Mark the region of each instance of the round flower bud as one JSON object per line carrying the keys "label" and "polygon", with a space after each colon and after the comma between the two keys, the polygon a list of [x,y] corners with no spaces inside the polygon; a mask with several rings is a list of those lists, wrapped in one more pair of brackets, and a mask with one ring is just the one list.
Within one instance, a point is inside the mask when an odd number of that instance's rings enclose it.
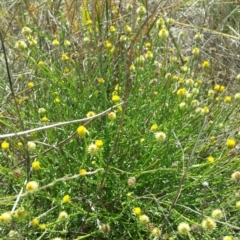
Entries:
{"label": "round flower bud", "polygon": [[210,218],[206,218],[208,219],[204,219],[202,222],[202,228],[207,231],[212,231],[216,228],[216,224],[215,221]]}
{"label": "round flower bud", "polygon": [[179,234],[184,235],[188,235],[191,229],[190,228],[189,224],[184,222],[180,223],[178,226],[178,230]]}
{"label": "round flower bud", "polygon": [[156,140],[160,142],[164,141],[166,138],[166,134],[163,132],[156,132],[155,135]]}
{"label": "round flower bud", "polygon": [[144,214],[139,216],[139,221],[144,224],[150,223],[148,222],[150,221],[148,216]]}
{"label": "round flower bud", "polygon": [[128,184],[128,186],[134,186],[136,183],[136,178],[134,177],[130,177],[127,182]]}
{"label": "round flower bud", "polygon": [[64,211],[63,211],[59,213],[59,215],[58,219],[61,220],[66,220],[68,218],[68,214]]}
{"label": "round flower bud", "polygon": [[38,183],[35,181],[31,181],[27,183],[26,186],[26,190],[29,191],[33,191],[38,189]]}

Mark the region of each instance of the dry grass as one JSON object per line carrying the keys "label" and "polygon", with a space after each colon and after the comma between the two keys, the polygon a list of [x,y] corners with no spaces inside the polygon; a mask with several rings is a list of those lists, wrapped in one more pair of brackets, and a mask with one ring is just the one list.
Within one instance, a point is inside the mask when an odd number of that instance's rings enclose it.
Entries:
{"label": "dry grass", "polygon": [[[240,238],[238,215],[239,208],[239,151],[240,131],[239,127],[240,29],[239,23],[240,13],[239,2],[216,0],[155,1],[67,0],[63,1],[3,0],[0,4],[0,26],[2,45],[0,59],[0,144],[0,234],[3,239],[15,239],[9,235],[14,234],[21,239],[54,239],[59,236],[64,239],[149,239],[213,239],[236,240]],[[211,232],[204,224],[205,219],[212,217],[212,210],[221,209],[222,220],[211,220],[219,226]],[[186,234],[179,227],[181,222],[191,225]],[[39,189],[32,193],[27,190],[27,182]],[[82,133],[74,123],[84,124],[86,132]],[[19,40],[26,41],[27,47],[15,47]],[[26,25],[32,31],[29,36],[21,31]],[[138,12],[141,5],[147,9],[142,15]],[[91,118],[85,118],[90,111],[97,113]],[[96,147],[97,140],[103,140],[103,146]],[[37,144],[31,149],[28,142]],[[23,212],[23,217],[17,215],[19,210]],[[39,187],[30,181],[39,182]],[[194,48],[200,54],[193,54]],[[142,214],[137,213],[139,206]],[[225,238],[228,234],[234,238]],[[196,40],[196,33],[201,37]],[[41,224],[46,224],[45,230]]]}

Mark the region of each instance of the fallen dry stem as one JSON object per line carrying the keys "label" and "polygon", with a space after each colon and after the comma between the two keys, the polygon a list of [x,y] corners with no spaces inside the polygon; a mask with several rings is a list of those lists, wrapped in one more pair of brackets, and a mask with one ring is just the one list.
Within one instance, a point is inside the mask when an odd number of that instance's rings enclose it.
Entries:
{"label": "fallen dry stem", "polygon": [[89,121],[95,119],[99,118],[107,114],[117,107],[118,106],[123,104],[124,102],[117,104],[106,110],[100,113],[95,115],[92,117],[87,118],[79,119],[63,122],[61,122],[45,126],[37,128],[35,128],[28,130],[15,133],[12,133],[0,135],[0,139],[6,138],[9,137],[16,137],[27,134],[38,131],[44,130],[61,126],[63,126],[75,123],[81,123]]}
{"label": "fallen dry stem", "polygon": [[[65,176],[61,178],[57,179],[50,183],[41,187],[36,190],[32,191],[28,191],[22,194],[14,195],[16,196],[11,196],[0,199],[1,203],[3,203],[8,202],[12,200],[17,199],[18,202],[20,198],[20,197],[24,197],[30,194],[32,194],[45,189],[55,185],[55,184],[59,182],[68,181],[76,178],[83,177],[83,175],[79,174],[76,174],[72,176]],[[105,170],[103,168],[99,168],[94,171],[90,172],[87,172],[84,176],[87,175],[91,175],[95,174],[100,171],[101,171]],[[20,193],[22,193],[23,189],[24,188],[21,188]]]}

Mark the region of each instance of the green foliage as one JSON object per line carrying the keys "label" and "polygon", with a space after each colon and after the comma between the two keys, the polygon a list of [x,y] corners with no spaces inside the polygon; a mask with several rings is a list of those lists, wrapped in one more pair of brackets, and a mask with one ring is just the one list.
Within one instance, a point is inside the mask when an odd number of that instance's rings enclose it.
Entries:
{"label": "green foliage", "polygon": [[[110,1],[85,1],[79,5],[75,2],[43,2],[38,5],[27,5],[24,1],[19,4],[22,14],[17,10],[13,20],[17,27],[16,33],[6,27],[2,36],[3,52],[7,58],[4,67],[11,72],[9,79],[5,71],[0,78],[0,129],[1,133],[0,172],[1,179],[0,202],[0,232],[2,239],[165,239],[238,239],[240,226],[238,221],[239,201],[239,133],[237,118],[240,93],[230,92],[228,87],[217,83],[209,84],[216,74],[210,61],[201,50],[202,39],[200,33],[195,35],[190,51],[184,48],[182,32],[176,37],[174,20],[148,8],[147,2],[143,1],[135,6],[120,6]],[[219,208],[221,218],[212,212]],[[80,17],[76,15],[74,9],[82,13]],[[2,18],[8,23],[8,15]]]}

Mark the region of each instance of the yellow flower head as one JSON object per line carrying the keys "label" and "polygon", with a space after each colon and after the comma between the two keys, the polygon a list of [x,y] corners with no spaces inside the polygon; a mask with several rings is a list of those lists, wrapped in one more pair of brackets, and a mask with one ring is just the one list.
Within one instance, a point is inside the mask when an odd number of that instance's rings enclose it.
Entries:
{"label": "yellow flower head", "polygon": [[110,26],[110,32],[113,33],[117,30],[116,29],[114,26]]}
{"label": "yellow flower head", "polygon": [[127,35],[128,34],[132,32],[132,28],[128,25],[126,25],[124,29]]}
{"label": "yellow flower head", "polygon": [[86,130],[85,126],[82,125],[78,127],[77,130],[78,135],[83,136],[87,133],[88,133],[87,128]]}
{"label": "yellow flower head", "polygon": [[106,81],[102,78],[98,78],[98,83],[104,84],[103,83]]}
{"label": "yellow flower head", "polygon": [[69,46],[71,45],[70,41],[68,40],[64,40],[64,46],[68,47]]}
{"label": "yellow flower head", "polygon": [[187,63],[189,61],[189,57],[184,57],[183,61],[185,62],[183,63]]}
{"label": "yellow flower head", "polygon": [[209,112],[209,108],[206,106],[205,106],[201,109],[201,113],[204,114],[208,114]]}
{"label": "yellow flower head", "polygon": [[38,64],[38,66],[44,66],[45,64],[45,62],[43,61],[39,61]]}
{"label": "yellow flower head", "polygon": [[210,139],[211,142],[215,142],[216,141],[216,137],[215,136],[211,136]]}
{"label": "yellow flower head", "polygon": [[124,35],[121,35],[120,38],[120,42],[125,42],[127,39],[128,38]]}
{"label": "yellow flower head", "polygon": [[105,40],[105,44],[106,48],[112,48],[112,45],[110,41],[109,43],[108,39],[106,42]]}
{"label": "yellow flower head", "polygon": [[27,191],[33,191],[38,189],[38,183],[35,181],[31,181],[27,183],[26,188]]}
{"label": "yellow flower head", "polygon": [[41,121],[44,122],[48,122],[49,121],[47,117],[45,116],[41,118]]}
{"label": "yellow flower head", "polygon": [[192,54],[195,56],[199,55],[199,51],[200,53],[199,48],[195,47],[192,51]]}
{"label": "yellow flower head", "polygon": [[195,40],[197,41],[201,40],[202,37],[200,33],[197,33],[194,37]]}
{"label": "yellow flower head", "polygon": [[59,41],[56,39],[54,39],[52,43],[53,46],[59,46]]}
{"label": "yellow flower head", "polygon": [[214,163],[215,161],[214,157],[210,156],[207,158],[207,161],[210,163]]}
{"label": "yellow flower head", "polygon": [[47,226],[45,225],[47,224],[40,224],[39,227],[41,230],[45,230]]}
{"label": "yellow flower head", "polygon": [[12,218],[12,216],[10,212],[4,212],[6,213],[2,213],[0,216],[0,223],[2,223],[6,224],[11,222]]}
{"label": "yellow flower head", "polygon": [[32,162],[32,168],[35,170],[39,170],[40,169],[40,165],[39,161],[36,161]]}
{"label": "yellow flower head", "polygon": [[134,64],[131,64],[129,68],[129,70],[133,72],[134,70],[135,72],[135,68]]}
{"label": "yellow flower head", "polygon": [[119,102],[120,101],[120,97],[117,95],[113,95],[112,97],[112,101],[115,103]]}
{"label": "yellow flower head", "polygon": [[210,67],[210,65],[209,61],[207,61],[205,60],[202,64],[202,68],[206,69]]}
{"label": "yellow flower head", "polygon": [[222,85],[215,84],[217,85],[214,86],[214,90],[218,92],[223,92],[225,89],[226,88]]}
{"label": "yellow flower head", "polygon": [[33,88],[34,87],[34,83],[32,82],[28,82],[27,86],[29,87],[27,88]]}
{"label": "yellow flower head", "polygon": [[31,221],[31,225],[35,227],[36,226],[39,224],[39,220],[36,218],[35,218]]}
{"label": "yellow flower head", "polygon": [[151,127],[151,128],[152,131],[156,131],[158,127],[158,125],[157,124],[153,124]]}
{"label": "yellow flower head", "polygon": [[232,99],[231,98],[230,96],[226,96],[224,100],[224,102],[229,103],[230,103]]}
{"label": "yellow flower head", "polygon": [[65,203],[69,203],[70,201],[70,196],[68,195],[64,195],[63,199],[61,200]]}
{"label": "yellow flower head", "polygon": [[64,62],[65,61],[69,60],[69,57],[65,54],[63,53],[61,58]]}
{"label": "yellow flower head", "polygon": [[179,90],[178,88],[177,95],[181,97],[182,97],[186,95],[186,93],[187,93],[185,88],[180,88]]}
{"label": "yellow flower head", "polygon": [[161,17],[157,19],[156,24],[158,28],[159,26],[159,28],[163,26],[165,22],[163,18]]}
{"label": "yellow flower head", "polygon": [[160,38],[164,40],[168,38],[169,34],[170,33],[166,30],[168,29],[162,28],[159,32],[159,34],[158,34]]}
{"label": "yellow flower head", "polygon": [[110,53],[113,54],[115,51],[115,47],[113,47],[110,49]]}
{"label": "yellow flower head", "polygon": [[4,150],[8,150],[9,148],[9,143],[5,141],[3,141],[1,145],[1,148]]}
{"label": "yellow flower head", "polygon": [[93,111],[89,111],[86,116],[89,118],[95,116],[95,113]]}
{"label": "yellow flower head", "polygon": [[172,78],[173,81],[178,81],[179,79],[180,78],[176,75],[175,74]]}
{"label": "yellow flower head", "polygon": [[146,48],[150,48],[151,47],[151,43],[149,42],[148,41],[145,45]]}
{"label": "yellow flower head", "polygon": [[146,58],[147,59],[149,59],[153,58],[153,53],[151,51],[147,51],[146,56],[145,54]]}
{"label": "yellow flower head", "polygon": [[103,141],[101,140],[97,140],[96,139],[95,144],[98,148],[101,148],[103,145]]}
{"label": "yellow flower head", "polygon": [[[179,78],[178,81],[181,85],[182,84],[185,82],[184,78]],[[184,88],[183,87],[183,89],[184,89]],[[180,89],[179,88],[179,90],[180,90]]]}
{"label": "yellow flower head", "polygon": [[141,215],[142,212],[140,207],[136,207],[133,209],[133,213],[136,215]]}
{"label": "yellow flower head", "polygon": [[87,172],[86,169],[81,169],[80,168],[79,173],[81,176],[85,176]]}
{"label": "yellow flower head", "polygon": [[91,25],[92,24],[92,20],[90,19],[88,19],[86,23],[86,25]]}
{"label": "yellow flower head", "polygon": [[59,98],[55,98],[54,101],[54,103],[58,104],[59,102],[60,104],[60,99]]}
{"label": "yellow flower head", "polygon": [[231,149],[232,148],[234,148],[236,144],[235,140],[233,139],[228,139],[226,143],[226,146]]}
{"label": "yellow flower head", "polygon": [[223,240],[232,240],[234,239],[230,236],[225,236],[224,235]]}

